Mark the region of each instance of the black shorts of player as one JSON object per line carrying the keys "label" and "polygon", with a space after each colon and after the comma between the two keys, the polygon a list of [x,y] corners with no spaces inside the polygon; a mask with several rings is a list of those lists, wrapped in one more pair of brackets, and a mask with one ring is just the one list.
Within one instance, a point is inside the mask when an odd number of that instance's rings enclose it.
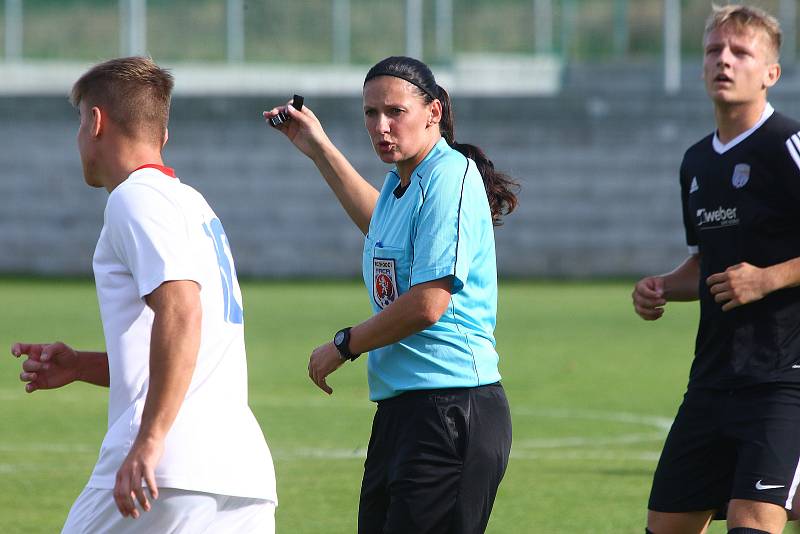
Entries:
{"label": "black shorts of player", "polygon": [[655,473],[649,503],[649,510],[664,512],[681,512],[718,510],[717,518],[722,518],[729,499],[742,499],[771,503],[791,509],[800,474],[800,386],[788,384],[765,384],[737,390],[690,389],[685,395],[667,438]]}
{"label": "black shorts of player", "polygon": [[449,534],[484,533],[500,482],[506,469],[511,445],[511,421],[508,403],[502,386],[497,383],[479,387],[412,391],[378,402],[366,459],[359,506],[358,529],[359,534]]}

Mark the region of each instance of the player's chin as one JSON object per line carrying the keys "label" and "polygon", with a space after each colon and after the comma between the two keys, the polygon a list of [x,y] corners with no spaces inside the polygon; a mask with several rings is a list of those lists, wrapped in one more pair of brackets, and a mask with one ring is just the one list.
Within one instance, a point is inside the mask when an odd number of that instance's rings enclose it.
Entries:
{"label": "player's chin", "polygon": [[103,187],[102,185],[87,177],[85,177],[85,183],[89,186],[93,188],[99,188]]}
{"label": "player's chin", "polygon": [[745,100],[729,89],[721,88],[711,88],[708,92],[709,96],[714,103],[718,105],[731,105],[743,103],[745,102]]}
{"label": "player's chin", "polygon": [[93,171],[91,166],[84,164],[83,169],[84,180],[87,185],[94,188],[98,188],[102,187],[102,183],[95,175]]}

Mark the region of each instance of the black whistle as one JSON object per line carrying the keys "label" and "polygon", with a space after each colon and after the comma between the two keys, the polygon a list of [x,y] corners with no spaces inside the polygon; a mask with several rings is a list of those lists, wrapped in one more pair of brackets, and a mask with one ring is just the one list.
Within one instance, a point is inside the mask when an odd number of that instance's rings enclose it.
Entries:
{"label": "black whistle", "polygon": [[[285,111],[280,111],[277,116],[270,117],[269,121],[273,127],[277,127],[285,122],[291,121],[291,117],[284,112]],[[302,109],[304,101],[304,97],[300,95],[295,94],[292,101],[291,105],[298,111]]]}

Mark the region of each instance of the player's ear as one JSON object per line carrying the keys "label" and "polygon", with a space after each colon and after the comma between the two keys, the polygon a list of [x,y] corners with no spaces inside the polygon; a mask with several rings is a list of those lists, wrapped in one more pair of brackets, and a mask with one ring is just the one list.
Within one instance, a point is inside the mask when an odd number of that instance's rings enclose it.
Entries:
{"label": "player's ear", "polygon": [[763,84],[765,88],[769,88],[775,85],[779,79],[781,75],[781,68],[779,63],[775,62],[775,63],[768,65],[767,69],[765,73]]}
{"label": "player's ear", "polygon": [[97,106],[93,106],[90,111],[91,115],[91,131],[92,137],[99,137],[105,125],[105,117],[101,110]]}

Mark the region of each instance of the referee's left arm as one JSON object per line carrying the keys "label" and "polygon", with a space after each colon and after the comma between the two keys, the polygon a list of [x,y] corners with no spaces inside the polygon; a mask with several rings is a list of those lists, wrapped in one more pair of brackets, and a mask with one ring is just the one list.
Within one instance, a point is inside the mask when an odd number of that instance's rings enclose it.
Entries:
{"label": "referee's left arm", "polygon": [[[452,275],[442,278],[414,285],[384,309],[367,320],[351,328],[349,344],[350,353],[358,354],[395,343],[436,323],[449,307],[452,285]],[[326,393],[331,394],[332,390],[326,381],[326,377],[341,366],[344,361],[334,343],[330,342],[314,349],[310,358],[308,369],[310,379]]]}
{"label": "referee's left arm", "polygon": [[363,353],[394,343],[434,325],[445,312],[450,302],[452,277],[447,277],[411,286],[409,291],[399,296],[397,300],[378,313],[351,329],[350,348],[353,353]]}

